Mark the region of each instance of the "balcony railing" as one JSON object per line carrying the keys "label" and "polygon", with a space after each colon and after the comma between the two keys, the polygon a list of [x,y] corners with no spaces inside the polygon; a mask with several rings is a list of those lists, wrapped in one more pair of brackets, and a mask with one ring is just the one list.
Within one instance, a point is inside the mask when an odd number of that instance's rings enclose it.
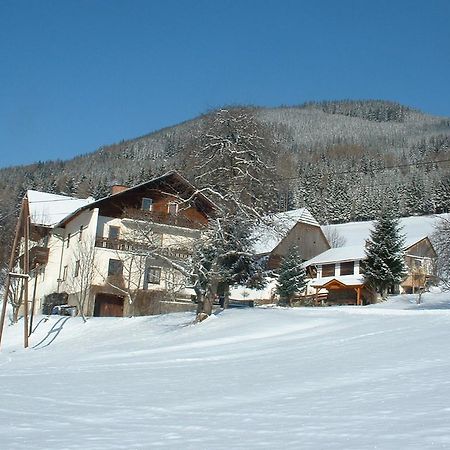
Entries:
{"label": "balcony railing", "polygon": [[127,209],[123,214],[122,218],[141,220],[153,222],[161,224],[193,229],[201,229],[205,227],[205,224],[190,219],[181,214],[173,214],[163,213],[151,211],[145,211],[137,209]]}
{"label": "balcony railing", "polygon": [[[44,247],[36,246],[29,249],[29,264],[31,268],[32,268],[38,265],[43,265],[47,264],[49,255],[49,247]],[[22,254],[19,261],[22,269],[24,265],[24,255]]]}
{"label": "balcony railing", "polygon": [[120,239],[113,239],[97,236],[95,242],[95,246],[100,248],[130,252],[138,252],[147,253],[150,255],[158,256],[159,255],[173,259],[187,259],[192,253],[189,249],[178,247],[159,247],[150,245],[143,243]]}

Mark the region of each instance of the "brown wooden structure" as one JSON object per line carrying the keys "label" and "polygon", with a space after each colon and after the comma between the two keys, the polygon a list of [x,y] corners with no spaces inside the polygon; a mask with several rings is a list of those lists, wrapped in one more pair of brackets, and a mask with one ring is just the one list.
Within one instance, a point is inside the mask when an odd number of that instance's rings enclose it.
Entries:
{"label": "brown wooden structure", "polygon": [[301,250],[301,256],[303,260],[307,260],[329,249],[330,245],[323,232],[320,226],[316,226],[308,223],[301,222],[297,222],[294,226],[272,251],[270,253],[268,261],[268,267],[273,270],[279,267],[281,262],[282,258],[286,256],[291,248],[295,246]]}
{"label": "brown wooden structure", "polygon": [[[100,216],[149,220],[163,224],[197,229],[207,225],[208,219],[217,207],[205,195],[195,189],[191,183],[175,171],[171,171],[164,175],[133,187],[121,190],[114,194],[91,203],[79,209],[60,222],[59,226],[64,227],[66,223],[85,210],[89,209],[98,208]],[[144,199],[152,199],[152,205],[151,210],[146,211],[142,209],[142,203]],[[171,204],[177,204],[176,214],[172,213],[170,209]]]}
{"label": "brown wooden structure", "polygon": [[[357,283],[353,278],[348,284],[341,280],[343,279],[332,278],[331,280],[326,281],[322,284],[314,284],[313,286],[316,291],[315,295],[317,304],[320,291],[325,289],[329,292],[326,299],[327,303],[331,303],[353,305],[363,305],[363,291],[367,289],[362,281]],[[322,305],[325,299],[322,297]]]}
{"label": "brown wooden structure", "polygon": [[[30,253],[29,249],[30,229],[30,212],[26,196],[22,201],[20,212],[16,227],[14,240],[8,267],[8,273],[7,273],[3,300],[0,318],[0,347],[3,333],[6,315],[6,309],[11,286],[11,281],[15,278],[21,280],[23,296],[24,326],[23,338],[24,348],[28,348],[28,339],[30,334],[29,325],[29,310],[28,306],[29,299],[28,284],[30,269]],[[24,254],[23,260],[21,266],[22,272],[13,272],[18,254],[19,250],[20,239],[24,238],[24,246],[23,250]]]}

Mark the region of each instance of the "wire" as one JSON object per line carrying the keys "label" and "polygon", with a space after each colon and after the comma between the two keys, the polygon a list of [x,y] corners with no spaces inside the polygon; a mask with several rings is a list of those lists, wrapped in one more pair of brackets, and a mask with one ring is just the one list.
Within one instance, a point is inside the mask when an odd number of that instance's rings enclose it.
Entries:
{"label": "wire", "polygon": [[[407,167],[411,167],[424,165],[428,165],[438,163],[450,162],[450,159],[446,159],[444,160],[439,160],[410,163],[387,166],[379,168],[361,169],[343,171],[335,172],[325,172],[322,174],[330,175],[343,174],[356,173],[379,172],[386,170],[398,169]],[[286,180],[299,179],[299,176],[294,176],[290,177],[280,177],[279,180]]]}

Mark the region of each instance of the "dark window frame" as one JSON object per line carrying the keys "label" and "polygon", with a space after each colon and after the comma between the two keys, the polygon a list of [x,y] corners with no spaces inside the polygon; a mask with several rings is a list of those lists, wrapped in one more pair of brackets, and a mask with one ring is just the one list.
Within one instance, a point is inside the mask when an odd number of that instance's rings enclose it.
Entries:
{"label": "dark window frame", "polygon": [[323,278],[327,277],[331,277],[336,276],[336,266],[333,262],[332,264],[323,264],[322,267],[322,276]]}
{"label": "dark window frame", "polygon": [[123,274],[123,263],[121,260],[110,258],[108,264],[108,276],[122,276]]}
{"label": "dark window frame", "polygon": [[[353,261],[345,261],[347,262],[342,262],[340,265],[340,275],[354,275],[355,269],[355,262]],[[350,269],[351,267],[351,271]]]}
{"label": "dark window frame", "polygon": [[153,199],[149,197],[143,197],[141,201],[141,210],[146,211],[152,211],[153,209]]}
{"label": "dark window frame", "polygon": [[80,268],[80,260],[76,260],[75,263],[74,273],[74,277],[78,277],[79,276]]}
{"label": "dark window frame", "polygon": [[[108,228],[108,239],[113,240],[118,240],[120,236],[120,227],[116,225],[109,225]],[[113,230],[113,234],[112,232]],[[115,237],[114,235],[115,233]]]}
{"label": "dark window frame", "polygon": [[161,276],[162,272],[161,267],[153,266],[146,268],[145,279],[145,281],[146,285],[151,284],[156,285],[160,285],[161,281]]}
{"label": "dark window frame", "polygon": [[[172,201],[167,204],[167,210],[169,215],[173,215],[174,216],[178,215],[179,208],[179,204],[176,202]],[[176,211],[171,211],[171,208],[174,208],[175,210]]]}

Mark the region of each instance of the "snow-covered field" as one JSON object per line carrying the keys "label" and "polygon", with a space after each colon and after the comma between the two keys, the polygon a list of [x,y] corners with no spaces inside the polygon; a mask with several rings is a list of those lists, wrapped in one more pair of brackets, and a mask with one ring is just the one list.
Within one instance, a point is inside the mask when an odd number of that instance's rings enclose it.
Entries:
{"label": "snow-covered field", "polygon": [[98,318],[84,324],[77,318],[40,318],[28,351],[21,349],[21,326],[8,327],[0,356],[0,449],[148,449],[152,448],[203,449],[405,449],[450,448],[450,294],[425,294],[423,305],[416,306],[414,296],[400,296],[383,305],[363,307],[228,310],[198,325],[190,325],[193,318],[189,313],[139,318]]}

